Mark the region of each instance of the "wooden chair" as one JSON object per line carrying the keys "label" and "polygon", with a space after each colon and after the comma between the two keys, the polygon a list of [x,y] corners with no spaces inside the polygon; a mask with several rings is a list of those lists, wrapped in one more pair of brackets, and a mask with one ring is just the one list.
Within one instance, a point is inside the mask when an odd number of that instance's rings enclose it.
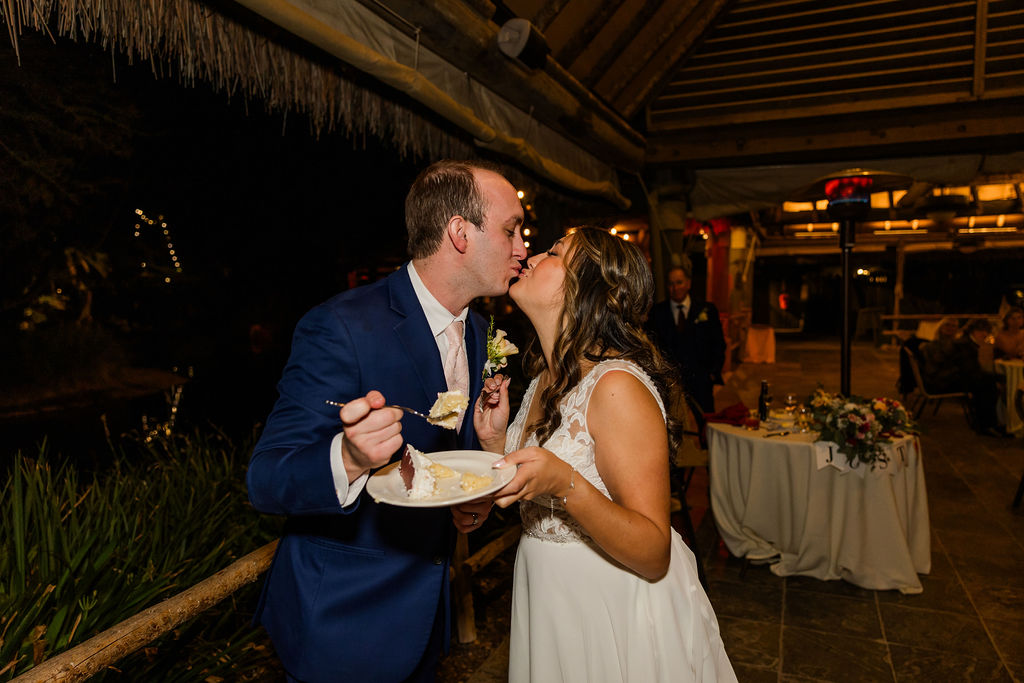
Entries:
{"label": "wooden chair", "polygon": [[[1024,420],[1024,387],[1018,387],[1014,396],[1014,405],[1020,419]],[[1014,509],[1019,508],[1024,497],[1024,474],[1023,472],[1012,505]]]}
{"label": "wooden chair", "polygon": [[706,431],[706,423],[702,409],[693,397],[684,392],[675,401],[674,416],[683,423],[683,436],[674,456],[671,471],[672,490],[680,502],[680,513],[688,540],[697,562],[698,577],[706,592],[708,588],[695,529],[686,496],[696,468],[708,466],[708,449]]}
{"label": "wooden chair", "polygon": [[927,389],[922,377],[919,362],[915,353],[907,347],[903,347],[901,352],[904,353],[913,375],[916,386],[915,394],[911,396],[912,403],[908,404],[908,410],[912,413],[915,420],[919,418],[925,407],[930,403],[934,403],[933,417],[945,399],[956,399],[960,400],[965,415],[969,423],[973,423],[969,405],[971,396],[969,392],[962,391],[958,392],[932,393]]}

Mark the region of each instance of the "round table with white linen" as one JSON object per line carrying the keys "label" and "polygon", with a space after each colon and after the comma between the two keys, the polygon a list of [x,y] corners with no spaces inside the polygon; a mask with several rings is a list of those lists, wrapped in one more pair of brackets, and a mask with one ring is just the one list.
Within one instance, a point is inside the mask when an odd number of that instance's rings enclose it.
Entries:
{"label": "round table with white linen", "polygon": [[922,587],[918,575],[930,572],[930,528],[920,442],[916,436],[905,436],[884,446],[889,461],[885,467],[848,467],[846,456],[837,452],[834,444],[815,442],[815,432],[766,437],[767,430],[752,430],[725,424],[708,424],[711,499],[716,527],[734,556],[775,562],[770,569],[778,576],[803,575],[825,580],[842,579],[867,589],[897,589],[904,593],[921,593]]}
{"label": "round table with white linen", "polygon": [[997,373],[1002,374],[1005,382],[1005,418],[1007,431],[1018,436],[1024,436],[1024,422],[1015,407],[1015,395],[1018,387],[1024,386],[1024,360],[995,360],[994,366]]}

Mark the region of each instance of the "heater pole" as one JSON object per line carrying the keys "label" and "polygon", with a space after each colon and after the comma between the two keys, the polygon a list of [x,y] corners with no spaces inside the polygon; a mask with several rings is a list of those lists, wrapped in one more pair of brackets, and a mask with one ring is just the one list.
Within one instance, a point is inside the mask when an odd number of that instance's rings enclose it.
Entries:
{"label": "heater pole", "polygon": [[909,177],[883,171],[855,168],[830,174],[816,180],[802,190],[795,193],[795,200],[817,202],[823,195],[828,201],[828,212],[832,219],[841,223],[840,241],[842,276],[842,312],[840,344],[840,393],[848,397],[850,393],[851,357],[851,291],[853,280],[851,262],[852,251],[854,246],[857,221],[868,216],[871,206],[871,193],[906,187],[914,180]]}
{"label": "heater pole", "polygon": [[840,244],[841,249],[842,285],[842,312],[840,350],[840,392],[843,396],[850,397],[851,370],[851,303],[852,269],[851,260],[855,237],[856,221],[851,218],[844,218],[841,222]]}

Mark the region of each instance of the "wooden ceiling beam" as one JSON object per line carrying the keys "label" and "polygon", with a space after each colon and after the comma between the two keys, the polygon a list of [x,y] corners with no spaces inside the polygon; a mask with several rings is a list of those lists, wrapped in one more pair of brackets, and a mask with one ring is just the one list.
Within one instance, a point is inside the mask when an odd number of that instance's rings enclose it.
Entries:
{"label": "wooden ceiling beam", "polygon": [[915,24],[911,26],[901,25],[883,25],[873,26],[868,30],[855,30],[844,33],[840,36],[835,35],[786,38],[780,40],[781,33],[760,34],[760,39],[754,36],[728,39],[742,47],[724,47],[715,44],[726,41],[710,35],[704,42],[704,53],[693,57],[694,64],[706,57],[717,60],[722,55],[742,53],[757,53],[767,50],[786,49],[800,45],[833,43],[839,39],[855,41],[859,45],[869,45],[882,40],[881,36],[892,35],[906,35],[911,30],[923,35],[929,30],[940,29],[952,27],[954,31],[965,29],[957,27],[969,27],[973,32],[973,21],[962,17],[955,17]]}
{"label": "wooden ceiling beam", "polygon": [[862,2],[842,2],[838,0],[828,3],[822,3],[816,0],[806,2],[788,3],[758,3],[745,9],[740,4],[721,22],[720,27],[726,29],[741,26],[756,26],[771,22],[795,23],[799,18],[827,15],[832,17],[842,14],[858,16],[864,14],[874,15],[879,6],[898,4],[898,0],[869,0]]}
{"label": "wooden ceiling beam", "polygon": [[728,166],[784,159],[792,163],[802,160],[829,158],[863,159],[874,156],[923,154],[941,154],[953,149],[978,152],[1024,149],[1024,93],[1020,98],[999,103],[978,102],[930,109],[900,109],[847,116],[837,116],[843,112],[833,111],[830,119],[800,119],[753,126],[700,126],[684,131],[648,135],[647,164],[678,163],[700,166]]}
{"label": "wooden ceiling beam", "polygon": [[[647,25],[651,17],[660,5],[654,0],[648,0],[637,7],[633,2],[623,6],[619,13],[612,18],[612,22],[625,24],[617,36],[603,52],[601,56],[593,61],[593,65],[580,76],[582,81],[589,87],[593,89],[598,80],[611,69],[621,55],[642,28]],[[575,68],[574,72],[579,73]]]}
{"label": "wooden ceiling beam", "polygon": [[668,38],[655,44],[655,49],[648,51],[649,56],[641,68],[637,69],[635,64],[629,65],[630,73],[606,76],[595,90],[613,104],[614,108],[629,119],[644,107],[659,86],[663,84],[670,72],[696,43],[705,30],[731,0],[699,0],[686,15],[685,21],[678,25]]}
{"label": "wooden ceiling beam", "polygon": [[[673,81],[665,93],[659,97],[659,102],[672,100],[676,98],[689,98],[702,92],[749,91],[751,82],[772,86],[802,83],[831,82],[841,82],[845,77],[881,76],[927,70],[952,66],[963,66],[973,63],[963,58],[947,61],[958,56],[955,51],[947,48],[908,52],[892,55],[861,57],[836,61],[822,61],[797,67],[758,70],[755,66],[744,74],[724,76],[711,76]],[[901,63],[917,61],[917,65],[894,69],[871,70],[872,65]],[[705,91],[693,90],[694,85],[723,85],[729,82],[740,82],[742,87],[730,88],[715,87]],[[811,75],[816,73],[821,74],[810,78],[795,78],[799,74]],[[965,46],[960,52],[973,50],[970,46]],[[771,80],[780,75],[784,80]]]}
{"label": "wooden ceiling beam", "polygon": [[[703,74],[712,74],[727,75],[738,74],[749,75],[755,73],[752,69],[759,68],[766,70],[774,68],[780,70],[784,67],[798,68],[810,61],[822,66],[829,63],[828,59],[843,59],[845,55],[854,55],[863,54],[864,50],[862,46],[839,48],[826,48],[768,58],[716,59],[713,64],[701,65],[690,63],[670,85],[681,82],[693,80],[692,76],[699,77]],[[873,43],[873,51],[881,58],[889,58],[906,54],[919,54],[930,51],[934,48],[948,47],[951,42],[955,45],[961,43],[968,49],[972,49],[971,42],[974,34],[970,30],[936,37],[929,36]]]}
{"label": "wooden ceiling beam", "polygon": [[565,6],[568,4],[569,0],[548,0],[539,11],[532,19],[532,23],[542,32],[546,31],[551,24],[558,16]]}
{"label": "wooden ceiling beam", "polygon": [[976,0],[974,59],[974,67],[972,93],[975,97],[980,97],[984,94],[987,29],[987,22],[988,0]]}
{"label": "wooden ceiling beam", "polygon": [[594,90],[607,101],[613,101],[614,97],[666,42],[672,40],[677,27],[685,23],[699,0],[663,0],[652,14],[648,14],[646,23],[631,35],[628,43],[594,85]]}
{"label": "wooden ceiling beam", "polygon": [[816,32],[827,35],[844,34],[851,32],[859,32],[881,26],[892,26],[904,31],[912,30],[918,27],[946,20],[961,20],[968,17],[958,10],[969,3],[960,2],[958,7],[952,6],[938,7],[931,5],[924,7],[914,7],[890,12],[868,15],[856,20],[838,18],[814,23],[800,23],[790,22],[780,23],[778,28],[770,28],[771,22],[761,22],[761,30],[730,33],[727,26],[719,27],[714,36],[709,38],[707,43],[712,46],[718,43],[738,40],[751,41],[763,37],[772,38],[780,36],[804,35]]}
{"label": "wooden ceiling beam", "polygon": [[795,12],[772,12],[760,17],[752,17],[748,19],[734,20],[737,15],[733,12],[719,24],[719,33],[724,39],[731,34],[746,33],[749,28],[766,31],[777,30],[773,27],[780,27],[784,32],[854,23],[872,22],[881,17],[900,18],[910,16],[938,13],[958,13],[974,2],[955,1],[942,4],[936,3],[926,7],[910,5],[902,0],[880,0],[875,2],[839,4],[835,3],[815,3],[810,10]]}
{"label": "wooden ceiling beam", "polygon": [[583,29],[579,31],[563,45],[561,49],[557,51],[556,58],[558,62],[567,67],[571,66],[579,56],[589,45],[623,4],[626,0],[606,0],[599,4],[597,11],[585,22]]}
{"label": "wooden ceiling beam", "polygon": [[[775,120],[788,120],[806,117],[823,117],[852,113],[957,103],[969,98],[969,79],[950,79],[947,84],[963,84],[962,88],[916,95],[884,97],[886,91],[907,90],[907,84],[897,84],[885,89],[878,86],[830,92],[826,95],[813,94],[799,99],[789,94],[728,103],[715,103],[649,111],[648,129],[653,132],[690,128],[702,128],[716,123],[729,124],[745,124]],[[871,99],[839,100],[840,95],[860,95],[872,95]],[[1004,95],[1015,97],[1022,94],[1022,89]],[[932,81],[931,86],[942,85],[940,81]],[[667,115],[675,115],[677,119],[669,121]],[[772,109],[766,105],[780,105]],[[801,104],[800,99],[807,100]]]}

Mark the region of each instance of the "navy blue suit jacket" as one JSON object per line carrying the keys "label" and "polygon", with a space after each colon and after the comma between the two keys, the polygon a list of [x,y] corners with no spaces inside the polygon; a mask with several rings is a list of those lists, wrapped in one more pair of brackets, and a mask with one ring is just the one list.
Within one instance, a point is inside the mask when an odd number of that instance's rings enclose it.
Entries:
{"label": "navy blue suit jacket", "polygon": [[698,300],[691,296],[691,302],[683,332],[677,327],[670,301],[665,300],[653,305],[648,320],[648,329],[664,354],[679,366],[685,389],[696,398],[705,412],[714,412],[713,385],[722,383],[722,369],[725,358],[726,344],[717,308],[710,302]]}
{"label": "navy blue suit jacket", "polygon": [[[445,646],[450,629],[448,608],[449,562],[456,535],[449,509],[402,508],[375,503],[364,491],[353,505],[343,509],[337,498],[329,462],[330,443],[341,428],[337,407],[326,405],[325,400],[348,401],[365,395],[371,389],[381,390],[388,402],[426,410],[447,387],[437,346],[411,284],[406,266],[379,282],[340,294],[306,313],[295,329],[290,357],[278,387],[279,397],[251,458],[247,478],[250,501],[261,512],[289,516],[255,616],[267,630],[288,673],[304,681],[368,680],[397,681],[407,678],[423,656],[436,620],[443,620]],[[424,452],[479,447],[471,419],[465,419],[461,435],[407,414],[401,423],[404,440]],[[482,385],[486,329],[482,316],[471,312],[465,334],[470,376],[470,405],[474,405]]]}

